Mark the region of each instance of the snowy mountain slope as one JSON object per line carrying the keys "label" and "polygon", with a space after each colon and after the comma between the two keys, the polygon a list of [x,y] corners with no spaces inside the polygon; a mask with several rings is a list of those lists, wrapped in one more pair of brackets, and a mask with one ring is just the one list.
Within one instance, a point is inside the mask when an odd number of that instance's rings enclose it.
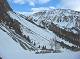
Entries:
{"label": "snowy mountain slope", "polygon": [[[37,55],[32,52],[28,51],[25,50],[21,48],[19,44],[12,40],[13,39],[4,32],[5,31],[0,30],[0,34],[1,32],[0,36],[1,38],[0,39],[0,56],[4,59],[27,59],[25,58],[34,59],[42,59],[46,58],[47,59],[51,59],[55,58],[56,59],[61,59],[59,58],[64,59],[70,58],[73,59],[79,59],[80,57],[80,52],[72,52],[68,50],[65,50],[65,52],[59,53],[50,54],[46,54],[42,55],[41,53],[41,55]],[[4,37],[1,37],[2,35]]]}
{"label": "snowy mountain slope", "polygon": [[12,19],[8,14],[7,12],[10,11],[14,12],[13,11],[10,7],[7,1],[8,0],[4,1],[6,0],[0,0],[0,29],[7,33],[12,39],[18,43],[26,50],[27,49],[31,50],[35,50],[35,48],[31,42],[29,36],[26,34],[25,36],[21,30],[21,26],[19,25],[21,25],[16,19]]}
{"label": "snowy mountain slope", "polygon": [[[28,40],[24,38],[17,34],[15,33],[17,32],[13,32],[15,31],[8,28],[5,30],[4,29],[3,25],[1,28],[0,26],[0,30],[1,29],[8,34],[11,38],[22,46],[25,50],[29,49],[33,49],[34,51],[34,46],[33,46],[27,41]],[[9,31],[6,31],[7,30]]]}
{"label": "snowy mountain slope", "polygon": [[38,12],[26,17],[21,15],[20,16],[24,18],[37,26],[41,28],[48,29],[53,32],[58,36],[64,38],[65,38],[65,40],[77,45],[80,46],[79,43],[80,45],[80,29],[79,31],[80,23],[80,12],[68,9],[52,9],[48,10],[45,10]]}
{"label": "snowy mountain slope", "polygon": [[36,43],[36,47],[39,47],[40,44],[41,47],[46,46],[47,49],[48,47],[48,49],[52,47],[50,45],[51,41],[50,43],[51,39],[55,39],[56,36],[56,39],[56,40],[60,42],[64,42],[66,44],[70,46],[75,46],[73,47],[77,48],[77,46],[62,39],[58,37],[51,31],[46,29],[41,28],[30,22],[21,17],[17,14],[13,12],[9,11],[8,14],[9,14],[11,18],[18,20],[22,25],[21,26],[21,31],[24,32],[22,33],[26,35],[27,32],[27,36],[28,34],[30,38],[33,43],[35,42]]}
{"label": "snowy mountain slope", "polygon": [[[51,49],[50,42],[51,44],[50,40],[53,39],[55,39],[55,35],[56,36],[52,31],[45,29],[41,28],[30,22],[26,20],[24,20],[26,19],[20,16],[21,15],[14,13],[16,12],[10,11],[8,11],[7,14],[12,21],[9,20],[7,20],[11,23],[7,25],[7,21],[3,22],[5,23],[0,23],[3,24],[5,26],[10,33],[10,35],[13,39],[14,40],[17,42],[25,49],[29,48],[30,49],[34,49],[34,51],[36,47],[36,50],[39,46],[40,45],[41,46],[40,50],[43,46],[47,46],[45,47],[49,49],[50,47]],[[56,37],[57,41],[61,42],[65,42],[65,44],[66,44],[73,47],[77,48],[77,46],[71,43],[65,41],[58,37],[57,38]],[[29,35],[30,41],[31,42],[26,42],[29,41],[26,37],[27,36],[28,37]],[[36,43],[36,45],[35,46],[32,44]],[[15,26],[17,27],[14,27]]]}
{"label": "snowy mountain slope", "polygon": [[[44,29],[43,30],[35,25],[29,22],[29,21],[27,21],[24,18],[21,18],[20,16],[16,16],[16,14],[13,13],[11,14],[9,13],[11,17],[14,18],[15,17],[15,19],[17,19],[21,24],[24,25],[25,27],[24,27],[25,29],[23,29],[23,27],[22,27],[22,31],[25,30],[25,32],[24,32],[25,34],[28,32],[26,30],[30,31],[35,36],[35,35],[38,36],[39,38],[36,39],[41,40],[41,41],[37,41],[40,42],[43,41],[44,44],[43,45],[47,45],[45,43],[49,43],[45,41],[49,41],[49,39],[51,39],[53,37],[53,35],[51,35],[51,33],[48,33],[47,31],[44,30]],[[34,37],[30,39],[33,39],[34,38],[35,39]],[[13,17],[12,15],[14,15]],[[45,32],[43,33],[43,32]],[[40,39],[40,38],[42,38]],[[28,28],[28,29],[27,29]],[[26,33],[25,32],[26,32]]]}
{"label": "snowy mountain slope", "polygon": [[29,20],[34,22],[34,23],[43,27],[47,27],[50,23],[51,25],[51,22],[55,24],[61,28],[68,30],[66,31],[71,31],[75,33],[78,33],[77,30],[71,28],[77,28],[79,31],[80,25],[80,12],[68,9],[51,9],[49,10],[44,10],[33,14],[27,17],[28,19]]}
{"label": "snowy mountain slope", "polygon": [[[56,35],[52,32],[51,31],[37,27],[37,26],[29,22],[29,21],[27,21],[23,18],[16,14],[17,13],[11,12],[11,11],[7,12],[9,16],[10,15],[11,18],[16,20],[19,21],[20,25],[21,28],[20,29],[23,35],[28,35],[31,40],[31,41],[36,43],[36,47],[38,47],[40,45],[42,47],[43,45],[46,46],[47,48],[50,48],[50,39],[54,39]],[[18,37],[19,35],[13,37],[15,41],[18,39],[18,42],[19,40],[24,39],[25,40],[24,38],[20,37],[21,39],[16,38],[16,37]],[[68,44],[69,46],[76,46],[68,42]],[[62,39],[58,38],[56,38],[61,40],[57,40],[61,42],[63,41],[64,42]],[[10,29],[9,31],[11,30],[12,34],[14,33],[13,31],[15,31]],[[23,44],[21,44],[21,47]],[[25,45],[24,46],[25,47]],[[15,38],[14,37],[15,37]],[[16,39],[16,40],[15,39]],[[62,40],[62,41],[61,41]],[[21,42],[21,41],[20,41]],[[26,42],[27,43],[27,42]],[[66,44],[66,43],[65,43]],[[26,48],[27,48],[27,47]]]}
{"label": "snowy mountain slope", "polygon": [[[61,53],[47,54],[42,54],[44,55],[40,54],[42,55],[37,55],[32,52],[28,51],[25,50],[21,48],[19,44],[12,40],[13,39],[4,32],[5,31],[0,30],[0,34],[1,32],[0,36],[1,38],[0,39],[0,56],[4,59],[27,59],[25,58],[32,59],[54,59],[52,58],[59,59],[68,59],[66,58],[75,59],[79,59],[80,57],[80,52],[72,52],[68,50],[64,50],[66,51]],[[4,37],[1,37],[2,35]]]}

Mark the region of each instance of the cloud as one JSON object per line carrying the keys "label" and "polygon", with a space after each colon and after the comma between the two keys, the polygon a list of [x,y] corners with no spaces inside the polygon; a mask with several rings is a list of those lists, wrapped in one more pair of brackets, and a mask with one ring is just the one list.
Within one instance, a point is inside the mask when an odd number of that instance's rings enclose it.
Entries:
{"label": "cloud", "polygon": [[33,12],[38,12],[44,10],[55,9],[55,7],[51,6],[49,7],[45,7],[33,8],[30,10]]}
{"label": "cloud", "polygon": [[[80,0],[60,0],[60,1],[57,1],[57,3],[55,4],[56,6],[55,6],[57,8],[71,9],[76,11],[80,11]],[[48,4],[49,3],[49,4],[52,3],[52,2],[49,1],[52,1],[52,0],[13,0],[14,1],[14,3],[17,3],[17,4],[29,4],[30,6],[35,6],[36,7],[36,5],[40,4],[41,5],[41,4],[46,4],[47,3]],[[39,10],[43,10],[43,9],[45,10],[51,8],[51,7],[39,7],[39,8],[32,8],[31,11],[39,11]],[[54,2],[55,0],[53,0]],[[53,3],[54,4],[54,3]],[[54,8],[54,7],[53,8]]]}
{"label": "cloud", "polygon": [[78,11],[80,11],[80,0],[61,0],[60,5],[59,3],[59,8],[65,8],[72,9]]}
{"label": "cloud", "polygon": [[46,3],[50,1],[51,0],[38,0],[40,4],[41,3]]}
{"label": "cloud", "polygon": [[16,12],[22,14],[26,16],[33,14],[33,12],[19,12],[21,11],[17,12],[19,11]]}
{"label": "cloud", "polygon": [[25,1],[23,0],[13,0],[14,3],[25,4]]}
{"label": "cloud", "polygon": [[21,11],[14,11],[17,13],[22,14],[26,16],[33,14],[36,12],[38,12],[42,10],[47,10],[56,8],[52,6],[51,6],[49,7],[42,7],[36,8],[32,8],[30,12],[25,11],[27,12]]}
{"label": "cloud", "polygon": [[21,4],[26,4],[27,3],[32,6],[35,6],[35,4],[44,4],[49,2],[51,0],[13,0],[14,3]]}

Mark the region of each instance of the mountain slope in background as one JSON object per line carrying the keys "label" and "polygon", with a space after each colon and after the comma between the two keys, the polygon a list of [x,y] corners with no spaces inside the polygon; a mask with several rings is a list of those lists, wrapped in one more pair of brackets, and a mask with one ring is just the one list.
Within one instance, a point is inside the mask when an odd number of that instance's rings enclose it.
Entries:
{"label": "mountain slope in background", "polygon": [[[70,42],[74,42],[74,40],[76,45],[80,46],[79,43],[80,45],[80,12],[68,9],[51,9],[49,10],[45,10],[38,12],[26,17],[24,17],[25,19],[40,27],[45,29],[49,29],[49,30],[54,32],[57,36],[64,38],[68,38],[65,40],[68,40]],[[76,44],[77,43],[78,41],[78,44]]]}
{"label": "mountain slope in background", "polygon": [[[65,29],[69,31],[73,31],[74,33],[78,33],[76,30],[78,30],[79,30],[80,26],[80,12],[68,9],[52,9],[48,10],[44,10],[33,14],[33,15],[26,17],[31,21],[35,22],[34,23],[43,27],[47,27],[52,23],[56,24],[58,27]],[[77,29],[75,30],[73,28]],[[44,25],[44,23],[45,23],[45,24]]]}

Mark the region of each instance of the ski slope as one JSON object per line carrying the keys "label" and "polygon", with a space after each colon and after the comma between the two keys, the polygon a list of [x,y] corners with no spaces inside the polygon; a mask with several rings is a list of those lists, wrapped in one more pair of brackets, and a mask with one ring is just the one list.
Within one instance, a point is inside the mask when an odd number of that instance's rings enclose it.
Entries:
{"label": "ski slope", "polygon": [[23,34],[27,35],[28,33],[28,35],[32,41],[36,43],[36,47],[38,47],[40,44],[41,47],[46,46],[47,48],[51,48],[50,44],[51,42],[50,41],[51,39],[55,39],[56,36],[56,39],[56,40],[60,42],[65,42],[65,44],[68,44],[70,46],[75,46],[75,45],[64,40],[58,37],[51,31],[47,30],[49,29],[44,29],[39,27],[28,21],[21,17],[20,16],[20,15],[10,11],[7,13],[9,14],[11,18],[18,20],[21,24],[21,30],[23,33]]}
{"label": "ski slope", "polygon": [[55,53],[51,54],[53,53],[47,54],[38,54],[38,55],[33,52],[27,51],[20,47],[20,45],[11,39],[6,33],[1,30],[0,31],[0,56],[4,59],[27,59],[25,58],[30,59],[80,59],[80,52],[73,52],[65,49],[64,52],[60,53]]}

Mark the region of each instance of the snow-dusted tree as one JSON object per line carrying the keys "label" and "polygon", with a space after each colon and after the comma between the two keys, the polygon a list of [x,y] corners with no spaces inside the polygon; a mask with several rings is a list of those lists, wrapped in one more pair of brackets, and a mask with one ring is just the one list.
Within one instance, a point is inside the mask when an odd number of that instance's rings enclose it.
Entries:
{"label": "snow-dusted tree", "polygon": [[60,44],[56,42],[55,47],[56,50],[59,50],[61,48]]}
{"label": "snow-dusted tree", "polygon": [[55,45],[55,41],[52,37],[52,39],[50,39],[50,44],[52,50]]}
{"label": "snow-dusted tree", "polygon": [[36,45],[35,41],[34,43],[34,47]]}
{"label": "snow-dusted tree", "polygon": [[37,48],[40,48],[40,44],[39,47]]}

